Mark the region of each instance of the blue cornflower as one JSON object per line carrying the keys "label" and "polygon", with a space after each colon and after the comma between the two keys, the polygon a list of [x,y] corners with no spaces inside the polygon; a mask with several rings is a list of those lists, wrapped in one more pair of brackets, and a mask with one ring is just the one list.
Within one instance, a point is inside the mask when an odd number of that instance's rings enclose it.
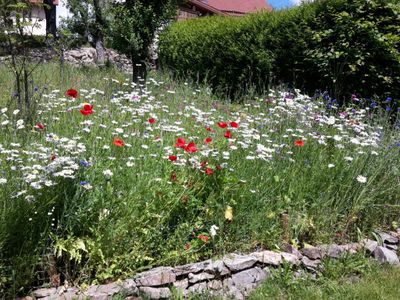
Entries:
{"label": "blue cornflower", "polygon": [[91,164],[85,160],[81,159],[83,160],[80,160],[80,165],[84,167],[89,167]]}
{"label": "blue cornflower", "polygon": [[80,185],[86,185],[89,183],[86,181],[80,181]]}
{"label": "blue cornflower", "polygon": [[391,97],[387,97],[386,100],[386,102],[391,102],[392,100],[392,98]]}
{"label": "blue cornflower", "polygon": [[378,106],[379,105],[375,102],[372,102],[370,106],[372,108],[374,108]]}
{"label": "blue cornflower", "polygon": [[386,107],[386,111],[388,112],[392,110],[391,109],[390,107]]}

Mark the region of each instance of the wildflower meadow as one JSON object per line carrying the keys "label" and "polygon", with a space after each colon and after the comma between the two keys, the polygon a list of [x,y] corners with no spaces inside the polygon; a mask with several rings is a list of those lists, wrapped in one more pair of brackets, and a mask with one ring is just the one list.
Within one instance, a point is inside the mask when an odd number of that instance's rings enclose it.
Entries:
{"label": "wildflower meadow", "polygon": [[387,110],[395,99],[380,99],[384,105],[374,105],[361,99],[350,99],[349,107],[339,107],[333,98],[304,96],[299,90],[266,90],[262,96],[249,96],[241,103],[231,103],[212,95],[208,87],[170,80],[167,76],[154,73],[138,84],[132,83],[129,76],[112,69],[100,70],[67,66],[63,82],[59,81],[56,65],[48,64],[40,67],[38,80],[31,83],[35,90],[36,114],[33,123],[26,123],[13,103],[12,77],[5,68],[0,67],[0,129],[0,292],[16,295],[48,282],[69,282],[75,285],[102,283],[127,277],[155,266],[170,265],[196,261],[238,250],[279,249],[285,242],[296,245],[351,240],[363,237],[377,228],[396,226],[399,214],[400,176],[400,131],[395,112]]}

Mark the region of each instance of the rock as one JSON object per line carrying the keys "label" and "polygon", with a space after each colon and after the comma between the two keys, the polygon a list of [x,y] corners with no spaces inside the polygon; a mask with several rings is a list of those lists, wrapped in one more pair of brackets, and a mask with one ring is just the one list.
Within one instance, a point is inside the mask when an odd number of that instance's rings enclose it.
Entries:
{"label": "rock", "polygon": [[115,284],[117,283],[109,283],[111,284],[100,285],[96,285],[90,286],[86,292],[84,294],[85,297],[89,297],[91,299],[96,300],[111,299],[113,295],[117,294],[122,290],[122,286]]}
{"label": "rock", "polygon": [[301,261],[304,266],[308,269],[312,271],[316,271],[316,270],[322,261],[318,259],[314,260],[309,259],[307,256],[306,257],[305,255]]}
{"label": "rock", "polygon": [[321,253],[321,249],[317,247],[309,246],[311,247],[306,247],[301,250],[301,253],[305,256],[312,260],[321,259],[322,257]]}
{"label": "rock", "polygon": [[345,248],[336,244],[331,244],[333,245],[328,246],[327,251],[327,256],[333,258],[338,258],[345,252]]}
{"label": "rock", "polygon": [[356,253],[363,248],[363,244],[361,243],[351,243],[347,244],[339,246],[340,247],[345,251],[351,253],[349,254],[354,254]]}
{"label": "rock", "polygon": [[126,295],[133,296],[137,296],[139,292],[135,280],[131,279],[127,279],[122,282],[121,288],[121,292],[125,294]]}
{"label": "rock", "polygon": [[393,251],[381,246],[379,246],[374,250],[373,255],[379,262],[384,263],[388,263],[394,265],[399,265],[400,263],[399,259],[394,251]]}
{"label": "rock", "polygon": [[182,290],[186,289],[189,285],[189,282],[187,278],[184,279],[179,281],[174,282],[173,285],[177,290]]}
{"label": "rock", "polygon": [[213,290],[221,290],[223,287],[222,281],[217,280],[213,280],[207,283],[207,288]]}
{"label": "rock", "polygon": [[264,264],[278,266],[282,263],[282,257],[280,253],[275,252],[266,250],[266,251],[259,252],[255,252],[251,254],[253,256],[260,262]]}
{"label": "rock", "polygon": [[236,273],[232,275],[232,280],[234,284],[243,294],[245,296],[249,295],[251,291],[267,278],[267,272],[260,268],[256,267],[251,269],[242,271],[243,272]]}
{"label": "rock", "polygon": [[58,294],[56,288],[41,288],[43,289],[39,289],[32,292],[34,298],[42,298],[47,297],[49,296]]}
{"label": "rock", "polygon": [[189,279],[189,283],[195,283],[201,281],[210,280],[208,279],[212,279],[216,276],[205,272],[197,274],[189,273],[188,277]]}
{"label": "rock", "polygon": [[388,244],[384,243],[383,245],[384,247],[389,249],[392,250],[396,251],[398,250],[398,246],[393,244]]}
{"label": "rock", "polygon": [[295,265],[297,266],[301,264],[299,257],[295,255],[290,253],[282,252],[281,255],[283,260],[293,265]]}
{"label": "rock", "polygon": [[160,288],[148,287],[139,287],[139,291],[151,299],[167,299],[173,296],[169,288],[165,287]]}
{"label": "rock", "polygon": [[370,253],[373,253],[377,247],[378,245],[379,244],[375,241],[369,239],[365,239],[361,241],[361,243],[366,250]]}
{"label": "rock", "polygon": [[232,278],[228,278],[224,280],[223,283],[224,294],[229,297],[228,299],[234,298],[233,299],[243,300],[245,299],[244,296],[240,290],[235,286],[233,281]]}
{"label": "rock", "polygon": [[197,263],[184,265],[175,267],[173,270],[173,271],[176,276],[180,276],[189,274],[190,273],[199,273],[204,271],[204,270],[212,265],[212,261],[211,260],[207,260],[202,262]]}
{"label": "rock", "polygon": [[224,263],[228,268],[230,270],[233,272],[237,272],[251,267],[256,264],[257,260],[255,257],[251,256],[247,256],[235,254],[231,254],[229,255],[224,257],[223,260]]}
{"label": "rock", "polygon": [[230,274],[230,272],[228,268],[225,265],[222,260],[218,260],[216,261],[212,261],[209,265],[204,268],[204,271],[210,273],[214,274],[218,276],[224,276]]}
{"label": "rock", "polygon": [[200,294],[205,292],[206,290],[207,292],[207,283],[205,282],[199,282],[201,283],[194,284],[194,285],[189,287],[188,290],[191,293],[196,294]]}
{"label": "rock", "polygon": [[241,290],[245,289],[249,289],[250,287],[254,288],[257,284],[261,282],[267,278],[267,272],[260,268],[256,267],[255,268],[236,273],[232,275],[232,280],[236,287],[237,287]]}
{"label": "rock", "polygon": [[138,286],[159,286],[170,283],[176,281],[176,276],[174,272],[174,269],[170,267],[159,267],[140,274],[139,273],[138,277],[135,277],[135,281]]}
{"label": "rock", "polygon": [[292,245],[290,244],[286,244],[284,248],[284,250],[288,253],[289,253],[296,255],[300,260],[303,256],[299,250]]}
{"label": "rock", "polygon": [[399,241],[398,237],[387,233],[382,232],[378,232],[379,237],[381,238],[383,243],[390,244],[397,244]]}

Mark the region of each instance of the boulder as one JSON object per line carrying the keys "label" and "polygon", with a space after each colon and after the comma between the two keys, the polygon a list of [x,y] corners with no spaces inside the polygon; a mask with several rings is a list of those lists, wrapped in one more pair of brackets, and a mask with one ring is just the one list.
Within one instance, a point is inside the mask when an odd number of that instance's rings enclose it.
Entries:
{"label": "boulder", "polygon": [[388,263],[394,265],[399,265],[400,263],[399,259],[395,252],[384,247],[380,246],[379,246],[374,250],[373,255],[379,262],[384,263]]}
{"label": "boulder", "polygon": [[172,297],[172,294],[168,287],[164,287],[160,288],[148,287],[139,287],[139,291],[146,296],[151,299],[167,299]]}
{"label": "boulder", "polygon": [[308,247],[306,247],[301,250],[301,254],[302,252],[303,256],[305,256],[312,260],[321,259],[323,256],[321,252],[321,248],[310,246]]}
{"label": "boulder", "polygon": [[256,287],[263,281],[267,278],[268,273],[264,270],[260,268],[256,267],[255,268],[249,269],[232,275],[232,280],[235,286],[236,287],[246,296]]}
{"label": "boulder", "polygon": [[310,259],[306,256],[305,255],[301,261],[304,266],[308,269],[312,271],[316,271],[321,262],[322,261],[318,259],[312,260]]}
{"label": "boulder", "polygon": [[383,232],[378,232],[379,237],[381,238],[383,243],[390,244],[398,244],[399,240],[400,239],[396,236]]}
{"label": "boulder", "polygon": [[188,277],[189,279],[189,283],[196,283],[200,281],[203,281],[212,279],[216,276],[215,275],[208,273],[205,272],[197,274],[189,273]]}
{"label": "boulder", "polygon": [[281,253],[265,250],[266,251],[259,252],[255,252],[251,254],[252,256],[256,258],[258,262],[269,265],[278,266],[282,263],[282,257]]}
{"label": "boulder", "polygon": [[142,273],[138,275],[134,278],[137,285],[140,286],[149,286],[153,287],[156,286],[160,286],[166,284],[172,283],[176,281],[176,274],[174,273],[174,269],[170,267],[159,267],[143,273]]}
{"label": "boulder", "polygon": [[227,266],[230,271],[235,272],[250,268],[256,264],[257,260],[254,256],[249,255],[249,256],[240,255],[236,254],[231,254],[229,255],[224,257],[223,260],[224,264]]}
{"label": "boulder", "polygon": [[372,254],[378,246],[378,243],[376,241],[368,239],[365,239],[361,241],[361,243],[366,250],[370,253]]}

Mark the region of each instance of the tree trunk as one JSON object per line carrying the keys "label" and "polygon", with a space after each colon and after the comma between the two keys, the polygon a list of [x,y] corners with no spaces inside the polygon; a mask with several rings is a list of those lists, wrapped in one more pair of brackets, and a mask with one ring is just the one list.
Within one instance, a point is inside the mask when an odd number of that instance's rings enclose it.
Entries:
{"label": "tree trunk", "polygon": [[53,0],[44,0],[43,2],[45,5],[45,9],[44,7],[45,12],[46,22],[46,35],[47,37],[50,33],[55,39],[57,33],[56,22],[56,5],[54,5]]}
{"label": "tree trunk", "polygon": [[104,65],[106,52],[104,45],[104,37],[103,30],[105,26],[105,22],[103,18],[101,9],[100,4],[100,0],[93,0],[94,9],[95,13],[95,19],[96,27],[97,31],[94,37],[94,42],[97,55],[97,64],[100,65]]}
{"label": "tree trunk", "polygon": [[146,64],[144,60],[139,60],[131,59],[132,67],[133,70],[132,75],[132,81],[138,84],[146,80],[147,76],[147,71]]}
{"label": "tree trunk", "polygon": [[106,51],[104,45],[103,39],[103,35],[101,32],[96,36],[95,41],[95,45],[97,57],[97,64],[101,66],[105,64],[106,56]]}

